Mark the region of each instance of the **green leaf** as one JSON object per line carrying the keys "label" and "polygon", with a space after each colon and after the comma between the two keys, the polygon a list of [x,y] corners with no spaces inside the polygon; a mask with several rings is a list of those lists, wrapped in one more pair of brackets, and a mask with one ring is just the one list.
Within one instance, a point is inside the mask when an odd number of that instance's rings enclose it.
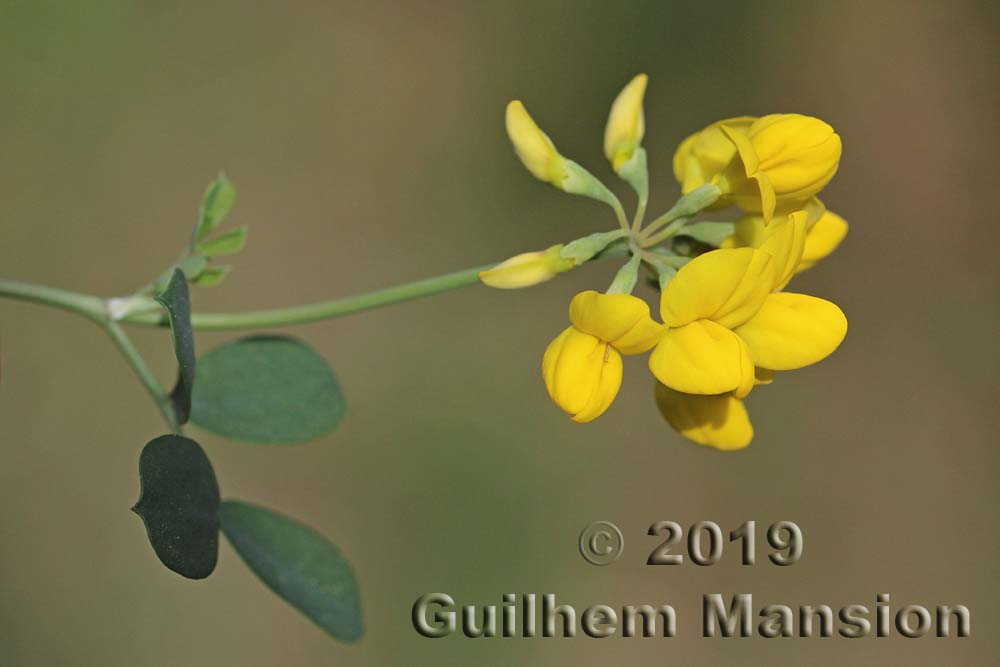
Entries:
{"label": "green leaf", "polygon": [[238,253],[245,247],[248,231],[246,226],[242,226],[222,233],[214,238],[203,241],[196,246],[196,253],[210,257],[215,257],[229,255]]}
{"label": "green leaf", "polygon": [[213,350],[199,359],[191,417],[197,425],[217,434],[234,439],[263,444],[294,444],[314,439],[333,429],[344,415],[346,404],[338,381],[324,359],[304,343],[291,338],[278,336],[255,336],[231,342]]}
{"label": "green leaf", "polygon": [[195,254],[187,257],[176,266],[181,270],[189,281],[197,278],[204,270],[208,261],[204,256]]}
{"label": "green leaf", "polygon": [[191,283],[201,287],[213,287],[219,285],[229,274],[233,267],[230,265],[225,265],[221,266],[208,268],[201,272]]}
{"label": "green leaf", "polygon": [[177,435],[164,435],[151,441],[144,447],[139,460],[139,469],[141,488],[140,498],[132,510],[142,518],[151,544],[157,556],[167,568],[187,578],[200,579],[209,576],[216,566],[218,554],[219,511],[220,499],[218,484],[210,462],[203,450],[195,441]]}
{"label": "green leaf", "polygon": [[705,221],[687,225],[683,227],[678,231],[677,235],[690,237],[698,241],[715,247],[719,247],[723,241],[734,233],[735,224],[731,222],[713,222]]}
{"label": "green leaf", "polygon": [[346,642],[357,641],[364,632],[359,593],[355,576],[349,564],[334,545],[312,529],[291,519],[266,509],[238,501],[228,500],[223,502],[220,511],[222,530],[234,548],[249,567],[270,589],[300,611],[333,637]]}
{"label": "green leaf", "polygon": [[186,423],[191,416],[192,391],[195,379],[196,358],[193,331],[191,323],[191,311],[189,289],[183,272],[176,268],[165,290],[155,298],[166,310],[169,318],[179,370],[179,377],[170,397],[180,425]]}
{"label": "green leaf", "polygon": [[232,184],[224,174],[220,174],[208,187],[203,197],[198,221],[193,238],[193,245],[203,240],[217,227],[223,222],[235,204],[236,194],[235,189]]}

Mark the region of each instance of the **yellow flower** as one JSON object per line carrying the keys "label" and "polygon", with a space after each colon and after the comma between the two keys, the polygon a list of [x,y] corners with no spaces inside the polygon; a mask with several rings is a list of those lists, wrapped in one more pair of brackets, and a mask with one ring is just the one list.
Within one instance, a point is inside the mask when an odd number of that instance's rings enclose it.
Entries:
{"label": "yellow flower", "polygon": [[673,168],[676,179],[681,185],[682,194],[686,194],[701,186],[712,182],[718,178],[733,161],[737,154],[736,147],[722,129],[722,125],[747,131],[757,118],[744,116],[717,122],[689,136],[680,144],[673,158]]}
{"label": "yellow flower", "polygon": [[550,397],[560,408],[572,415],[574,421],[582,423],[596,419],[610,406],[618,392],[622,378],[622,354],[638,354],[649,350],[656,344],[664,328],[651,319],[648,305],[636,297],[624,294],[602,294],[592,291],[578,293],[571,302],[569,315],[572,324],[550,343],[545,352],[542,363],[542,374]]}
{"label": "yellow flower", "polygon": [[509,103],[506,109],[506,130],[517,154],[525,166],[536,178],[561,188],[568,175],[566,168],[566,159],[558,152],[550,138],[538,127],[519,99]]}
{"label": "yellow flower", "polygon": [[747,211],[761,213],[765,221],[769,223],[777,208],[788,210],[799,208],[808,200],[816,195],[832,178],[838,168],[842,150],[841,140],[830,125],[818,119],[797,114],[774,114],[757,119],[748,129],[722,124],[722,130],[736,147],[738,157],[720,177],[718,185],[736,205]]}
{"label": "yellow flower", "polygon": [[775,254],[751,248],[721,249],[705,253],[685,265],[667,285],[661,296],[661,315],[668,330],[650,356],[649,367],[659,381],[671,388],[684,393],[706,395],[732,393],[737,399],[746,396],[754,385],[756,366],[772,370],[792,370],[818,362],[836,350],[846,333],[847,322],[841,310],[831,302],[805,295],[776,292],[798,264],[793,241],[799,227],[790,221],[784,232],[771,247]]}
{"label": "yellow flower", "polygon": [[510,258],[490,269],[478,273],[479,280],[490,287],[502,289],[514,289],[532,286],[549,280],[559,273],[573,269],[574,261],[561,257],[562,244],[557,244],[543,251],[539,251],[523,253]]}
{"label": "yellow flower", "polygon": [[655,398],[657,406],[666,421],[684,437],[696,443],[727,451],[742,449],[752,441],[754,431],[743,401],[735,397],[730,393],[718,395],[695,395],[678,392],[658,382],[655,389]]}
{"label": "yellow flower", "polygon": [[640,145],[644,134],[645,126],[643,107],[643,98],[649,78],[644,74],[639,74],[628,83],[613,102],[605,130],[604,141],[604,153],[616,172],[629,160]]}
{"label": "yellow flower", "polygon": [[[830,254],[837,248],[847,234],[848,224],[844,219],[832,212],[820,208],[814,212],[816,219],[807,221],[804,241],[800,259],[795,267],[795,275],[810,268]],[[736,222],[734,234],[723,242],[721,247],[728,248],[745,247],[760,248],[781,229],[788,218],[783,216],[773,219],[770,225],[766,226],[761,216],[743,216]]]}

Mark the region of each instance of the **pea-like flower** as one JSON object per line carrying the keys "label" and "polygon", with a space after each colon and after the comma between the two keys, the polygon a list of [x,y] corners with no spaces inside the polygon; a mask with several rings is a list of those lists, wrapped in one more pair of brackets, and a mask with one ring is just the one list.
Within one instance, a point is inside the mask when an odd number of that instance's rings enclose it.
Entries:
{"label": "pea-like flower", "polygon": [[751,248],[721,249],[703,254],[684,266],[662,292],[661,315],[669,329],[650,356],[649,367],[660,382],[677,391],[692,394],[712,395],[732,392],[737,399],[746,396],[754,386],[756,366],[771,370],[792,370],[816,363],[833,352],[846,335],[847,320],[835,304],[812,296],[780,292],[798,266],[804,239],[804,214],[789,217],[784,223],[785,232],[770,245],[775,254]]}
{"label": "pea-like flower", "polygon": [[614,101],[611,108],[604,135],[604,155],[611,163],[615,171],[619,172],[623,165],[630,160],[641,143],[645,129],[645,122],[643,108],[643,97],[647,86],[648,78],[645,74],[639,74],[626,85]]}
{"label": "pea-like flower", "polygon": [[543,356],[542,373],[548,393],[554,402],[577,422],[589,422],[603,414],[611,404],[619,391],[623,374],[622,354],[637,354],[645,352],[655,346],[663,332],[663,327],[651,318],[648,305],[642,299],[626,294],[603,294],[593,291],[585,291],[576,295],[571,302],[569,312],[572,324],[550,343]]}
{"label": "pea-like flower", "polygon": [[729,195],[737,206],[751,212],[760,212],[767,223],[778,209],[788,210],[799,208],[827,185],[837,171],[842,151],[841,139],[831,126],[819,119],[797,114],[773,114],[757,119],[746,131],[723,124],[722,129],[736,146],[738,157],[722,175],[719,188]]}
{"label": "pea-like flower", "polygon": [[674,156],[674,172],[685,194],[706,183],[716,184],[722,192],[717,206],[736,205],[748,212],[760,214],[767,223],[776,212],[783,213],[799,209],[830,181],[838,168],[842,149],[841,140],[831,126],[819,119],[798,114],[773,114],[759,118],[742,117],[719,121],[690,136],[682,142]]}

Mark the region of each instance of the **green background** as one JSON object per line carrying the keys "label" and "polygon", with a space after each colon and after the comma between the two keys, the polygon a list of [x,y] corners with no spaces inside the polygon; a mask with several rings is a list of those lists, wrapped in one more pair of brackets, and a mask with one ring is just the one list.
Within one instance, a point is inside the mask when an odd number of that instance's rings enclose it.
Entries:
{"label": "green background", "polygon": [[[608,209],[536,183],[517,163],[503,130],[503,105],[520,97],[563,151],[611,182],[600,146],[612,96],[637,71],[651,75],[645,111],[655,214],[678,195],[670,167],[673,150],[686,134],[727,115],[796,111],[823,117],[844,137],[844,161],[823,199],[852,225],[837,255],[794,282],[793,289],[833,299],[849,314],[851,332],[832,359],[754,392],[749,401],[758,436],[748,450],[727,456],[685,443],[663,423],[652,402],[652,381],[640,358],[629,359],[623,389],[611,411],[590,426],[574,425],[549,402],[538,373],[542,348],[565,326],[567,301],[577,290],[607,286],[615,267],[596,264],[529,291],[501,292],[480,287],[295,330],[332,361],[349,397],[349,412],[336,432],[318,442],[295,448],[250,448],[191,429],[213,458],[224,496],[250,500],[298,517],[326,534],[351,558],[360,579],[368,635],[354,647],[334,642],[261,586],[224,543],[217,572],[205,582],[186,581],[159,565],[130,506],[138,496],[137,460],[141,445],[164,430],[158,413],[99,329],[69,314],[0,301],[0,665],[400,665],[753,664],[867,665],[996,664],[997,430],[998,227],[995,223],[998,80],[997,15],[992,2],[540,3],[60,3],[19,1],[0,8],[0,275],[110,296],[128,293],[161,271],[187,239],[204,185],[224,168],[240,192],[233,221],[251,226],[250,244],[225,285],[195,292],[195,310],[236,310],[319,300],[481,264],[614,226]],[[462,604],[498,604],[504,592],[551,592],[578,607],[669,602],[678,609],[677,639],[427,640],[412,631],[409,609],[419,594],[449,592]],[[701,594],[754,592],[756,604],[867,604],[886,591],[896,604],[967,604],[974,614],[972,639],[700,639]],[[739,566],[733,549],[717,567],[647,568],[649,523],[715,519],[728,531],[743,521],[795,520],[805,533],[805,556],[793,567]],[[626,554],[610,568],[589,567],[576,552],[577,533],[596,519],[614,520],[625,531]],[[165,383],[173,380],[173,355],[166,331],[138,331],[136,339]],[[233,336],[199,334],[203,352]]]}

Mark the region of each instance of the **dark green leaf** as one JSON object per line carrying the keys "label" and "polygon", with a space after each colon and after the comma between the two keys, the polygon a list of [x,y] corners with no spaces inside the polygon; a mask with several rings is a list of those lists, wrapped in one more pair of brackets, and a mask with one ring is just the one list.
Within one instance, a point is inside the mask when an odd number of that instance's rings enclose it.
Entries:
{"label": "dark green leaf", "polygon": [[719,247],[723,241],[734,233],[735,224],[731,222],[710,222],[707,221],[690,224],[682,227],[678,233],[679,236],[685,236],[714,247]]}
{"label": "dark green leaf", "polygon": [[192,422],[210,431],[234,439],[264,444],[294,444],[314,439],[333,429],[344,415],[346,405],[338,381],[324,359],[304,343],[291,338],[275,336],[256,336],[233,341],[211,351],[199,360],[192,410]]}
{"label": "dark green leaf", "polygon": [[216,566],[218,550],[219,512],[220,499],[218,484],[211,465],[205,453],[196,442],[182,436],[166,435],[153,440],[144,447],[139,460],[141,491],[139,500],[132,509],[142,518],[151,544],[156,554],[166,567],[187,578],[200,579],[209,576]]}
{"label": "dark green leaf", "polygon": [[199,214],[199,218],[193,238],[193,245],[204,239],[217,227],[223,222],[235,204],[236,193],[232,184],[224,174],[221,175],[209,185],[204,195]]}
{"label": "dark green leaf", "polygon": [[186,423],[191,415],[191,398],[195,375],[196,360],[193,330],[191,324],[191,312],[189,290],[184,274],[180,269],[176,269],[166,289],[155,298],[167,311],[170,323],[179,370],[178,380],[171,394],[171,400],[180,425]]}
{"label": "dark green leaf", "polygon": [[235,254],[241,251],[245,246],[248,232],[246,226],[242,226],[237,228],[227,231],[213,238],[203,241],[196,246],[196,252],[209,257],[215,257]]}
{"label": "dark green leaf", "polygon": [[210,267],[201,272],[198,277],[193,280],[192,284],[202,287],[213,287],[219,285],[231,272],[233,267],[230,265],[222,265],[224,266]]}
{"label": "dark green leaf", "polygon": [[351,567],[335,546],[309,527],[269,510],[238,501],[223,501],[220,512],[222,530],[234,548],[255,574],[273,591],[299,610],[330,635],[345,642],[355,642],[364,632],[357,582]]}

